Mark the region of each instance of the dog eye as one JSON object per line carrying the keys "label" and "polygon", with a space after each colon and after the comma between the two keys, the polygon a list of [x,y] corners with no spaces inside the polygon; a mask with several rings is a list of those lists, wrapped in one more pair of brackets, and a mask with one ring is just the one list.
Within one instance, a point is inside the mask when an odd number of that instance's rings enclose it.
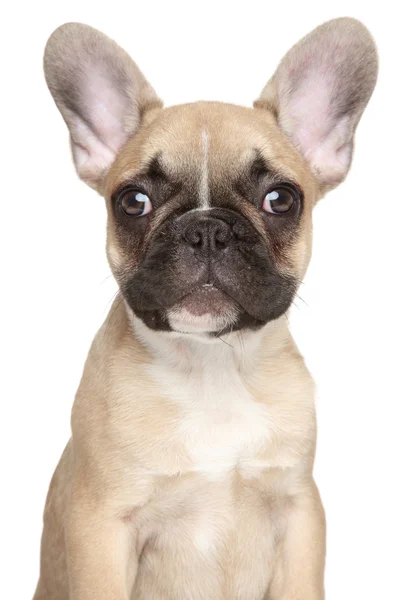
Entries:
{"label": "dog eye", "polygon": [[152,205],[149,196],[139,190],[135,189],[128,189],[122,193],[119,199],[120,205],[124,213],[129,216],[136,217],[140,217],[145,215],[152,211]]}
{"label": "dog eye", "polygon": [[263,205],[263,210],[270,213],[277,214],[283,214],[289,212],[294,204],[295,200],[294,194],[289,188],[280,187],[273,190],[267,194],[264,200]]}

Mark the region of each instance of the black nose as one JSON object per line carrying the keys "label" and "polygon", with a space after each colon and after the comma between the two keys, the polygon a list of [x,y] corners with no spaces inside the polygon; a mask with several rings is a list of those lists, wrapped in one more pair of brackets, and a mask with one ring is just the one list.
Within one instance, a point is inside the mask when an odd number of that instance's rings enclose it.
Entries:
{"label": "black nose", "polygon": [[184,240],[197,251],[202,252],[214,252],[225,249],[228,245],[232,237],[232,230],[229,224],[219,218],[208,216],[204,216],[191,221],[186,227],[183,233]]}

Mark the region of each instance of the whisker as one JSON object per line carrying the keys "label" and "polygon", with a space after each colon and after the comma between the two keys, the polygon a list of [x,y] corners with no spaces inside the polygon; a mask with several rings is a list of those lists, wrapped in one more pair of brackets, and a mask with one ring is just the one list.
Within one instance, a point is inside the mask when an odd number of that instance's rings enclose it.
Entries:
{"label": "whisker", "polygon": [[232,348],[234,347],[221,337],[217,335],[216,336],[218,339],[219,340],[230,347]]}
{"label": "whisker", "polygon": [[118,290],[113,294],[111,298],[108,302],[105,309],[106,311],[109,307],[114,301],[117,297],[120,292],[120,289],[116,289]]}
{"label": "whisker", "polygon": [[302,301],[305,306],[309,307],[308,303],[297,293],[296,292],[296,297]]}
{"label": "whisker", "polygon": [[113,277],[113,275],[111,272],[105,279],[100,282],[100,285],[104,284],[109,278]]}
{"label": "whisker", "polygon": [[245,349],[243,336],[243,332],[239,330],[239,336],[238,334],[241,351],[241,353],[244,354]]}
{"label": "whisker", "polygon": [[293,299],[292,303],[299,311],[300,309],[299,307],[294,301]]}
{"label": "whisker", "polygon": [[109,314],[107,318],[107,323],[104,332],[104,337],[108,331],[109,328],[113,318],[116,312],[120,306],[123,301],[123,297],[119,290],[117,290],[113,297],[109,302],[108,304],[109,304],[113,301],[117,300],[119,294],[121,295],[119,302],[117,301]]}

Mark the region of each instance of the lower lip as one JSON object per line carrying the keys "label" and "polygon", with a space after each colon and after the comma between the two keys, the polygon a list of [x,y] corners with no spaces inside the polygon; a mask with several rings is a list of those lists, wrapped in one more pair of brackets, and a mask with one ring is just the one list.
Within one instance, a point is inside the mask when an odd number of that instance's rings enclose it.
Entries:
{"label": "lower lip", "polygon": [[213,332],[221,330],[231,325],[235,322],[237,314],[237,307],[233,300],[223,292],[211,285],[206,285],[186,295],[173,309],[168,310],[168,320],[170,325],[173,329],[187,333],[192,332]]}
{"label": "lower lip", "polygon": [[223,292],[212,285],[205,285],[200,288],[193,291],[185,296],[179,303],[179,307],[185,309],[190,313],[196,316],[201,316],[208,313],[215,315],[226,312],[226,310],[235,306],[234,302]]}

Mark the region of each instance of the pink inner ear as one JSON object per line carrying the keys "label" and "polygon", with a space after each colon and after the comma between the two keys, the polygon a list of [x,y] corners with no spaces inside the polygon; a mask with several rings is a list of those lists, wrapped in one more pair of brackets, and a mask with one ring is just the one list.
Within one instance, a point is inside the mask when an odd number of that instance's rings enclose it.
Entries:
{"label": "pink inner ear", "polygon": [[127,135],[124,129],[124,118],[129,110],[128,101],[124,91],[118,89],[111,75],[95,66],[88,70],[88,76],[84,84],[82,91],[82,96],[90,117],[92,128],[99,138],[108,148],[116,153],[126,140]]}
{"label": "pink inner ear", "polygon": [[71,115],[70,125],[73,155],[79,175],[90,184],[94,185],[100,173],[105,172],[112,164],[119,150],[126,141],[128,136],[124,128],[124,121],[129,110],[128,99],[122,90],[118,88],[112,78],[105,70],[94,65],[86,69],[80,96],[80,111]]}
{"label": "pink inner ear", "polygon": [[46,81],[60,111],[69,128],[74,158],[79,175],[99,191],[102,186],[106,172],[129,137],[136,132],[142,112],[162,104],[134,62],[116,43],[100,32],[88,26],[77,23],[67,23],[57,29],[49,39],[45,49],[44,66]]}
{"label": "pink inner ear", "polygon": [[313,153],[320,142],[326,136],[327,132],[331,126],[329,115],[330,97],[329,83],[318,72],[308,73],[307,79],[302,81],[299,88],[290,96],[285,112],[288,116],[290,126],[293,131],[293,137],[296,144],[302,151],[306,158]]}
{"label": "pink inner ear", "polygon": [[304,37],[285,55],[273,77],[264,88],[260,99],[268,107],[272,106],[278,115],[279,125],[306,159],[314,171],[318,180],[325,186],[335,185],[344,179],[350,165],[355,128],[367,104],[375,85],[377,73],[377,55],[374,41],[366,28],[353,18],[340,18],[326,22]]}
{"label": "pink inner ear", "polygon": [[352,127],[350,117],[345,116],[340,119],[319,146],[315,148],[314,152],[309,158],[312,168],[323,177],[324,181],[331,184],[338,183],[343,179],[350,165],[352,149],[351,139]]}
{"label": "pink inner ear", "polygon": [[351,154],[349,144],[351,137],[351,125],[349,117],[343,117],[339,120],[335,119],[332,108],[332,98],[335,91],[335,82],[328,72],[322,73],[315,69],[307,72],[307,76],[293,92],[286,93],[287,101],[282,115],[282,126],[290,135],[294,143],[312,167],[326,182],[340,180],[345,174],[348,168]]}
{"label": "pink inner ear", "polygon": [[71,128],[72,151],[76,167],[81,178],[87,181],[90,185],[94,185],[100,173],[109,168],[116,156],[116,152],[112,151],[104,144],[100,140],[82,120],[75,116],[74,119],[75,123]]}

